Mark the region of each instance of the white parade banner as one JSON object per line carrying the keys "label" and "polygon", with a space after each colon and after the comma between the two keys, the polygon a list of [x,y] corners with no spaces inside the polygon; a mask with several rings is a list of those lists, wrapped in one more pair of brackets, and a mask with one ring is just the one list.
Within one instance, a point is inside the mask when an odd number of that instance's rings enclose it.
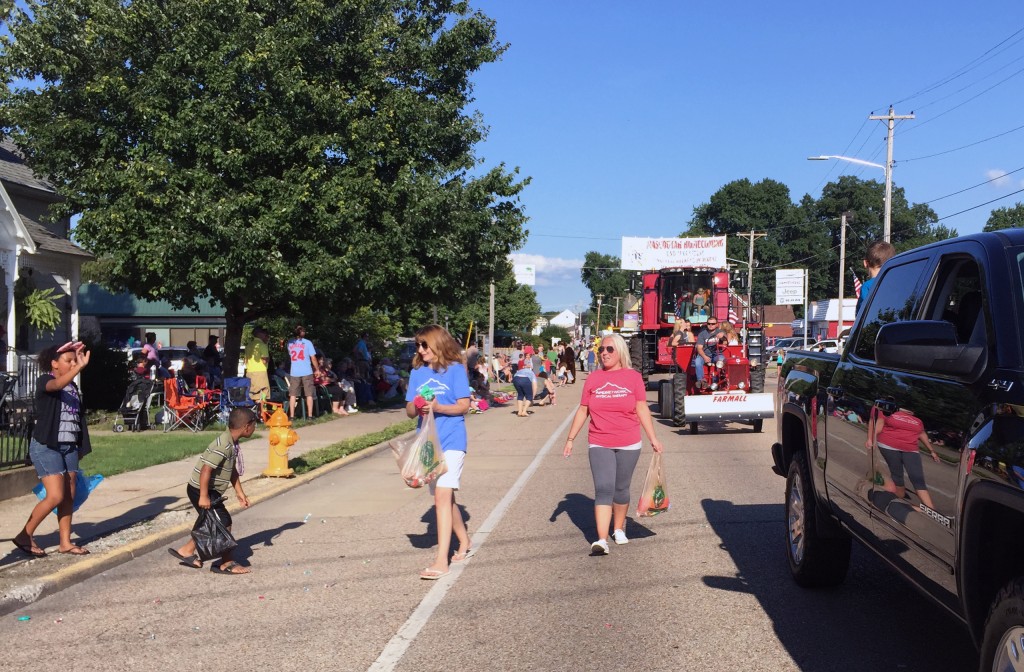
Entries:
{"label": "white parade banner", "polygon": [[707,268],[720,269],[726,267],[726,236],[718,237],[686,238],[656,238],[622,237],[621,267],[625,270],[651,270],[678,267],[689,268]]}

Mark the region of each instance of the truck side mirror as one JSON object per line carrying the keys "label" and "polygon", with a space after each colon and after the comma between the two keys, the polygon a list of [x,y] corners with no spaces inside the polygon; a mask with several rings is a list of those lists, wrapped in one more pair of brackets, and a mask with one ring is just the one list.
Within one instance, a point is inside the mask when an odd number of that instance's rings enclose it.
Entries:
{"label": "truck side mirror", "polygon": [[892,368],[950,375],[974,381],[984,369],[987,360],[985,347],[957,343],[956,326],[944,320],[918,320],[896,322],[882,325],[878,332],[875,343],[875,360],[880,365]]}

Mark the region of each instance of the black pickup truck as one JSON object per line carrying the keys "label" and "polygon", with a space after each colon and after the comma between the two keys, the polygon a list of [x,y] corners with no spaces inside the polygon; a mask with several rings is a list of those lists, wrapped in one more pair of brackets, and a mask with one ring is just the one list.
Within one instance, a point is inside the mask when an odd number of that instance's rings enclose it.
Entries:
{"label": "black pickup truck", "polygon": [[778,440],[772,447],[775,473],[786,477],[787,552],[792,575],[801,587],[825,587],[844,581],[855,537],[936,602],[966,624],[980,650],[980,670],[1024,670],[1024,283],[1024,228],[952,238],[898,255],[884,265],[841,354],[790,351],[780,371],[776,401]]}

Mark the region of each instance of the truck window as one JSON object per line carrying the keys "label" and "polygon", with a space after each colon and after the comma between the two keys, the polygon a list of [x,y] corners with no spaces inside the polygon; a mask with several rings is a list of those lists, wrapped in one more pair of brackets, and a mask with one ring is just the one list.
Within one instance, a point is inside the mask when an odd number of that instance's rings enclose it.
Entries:
{"label": "truck window", "polygon": [[911,319],[918,302],[917,289],[921,275],[925,272],[927,260],[921,259],[890,268],[877,280],[870,304],[864,308],[862,323],[853,351],[856,357],[867,360],[874,360],[874,346],[879,328],[884,324]]}
{"label": "truck window", "polygon": [[935,283],[924,319],[948,321],[955,326],[958,343],[981,345],[987,341],[986,334],[983,296],[978,263],[970,256],[951,256],[941,260],[935,278]]}

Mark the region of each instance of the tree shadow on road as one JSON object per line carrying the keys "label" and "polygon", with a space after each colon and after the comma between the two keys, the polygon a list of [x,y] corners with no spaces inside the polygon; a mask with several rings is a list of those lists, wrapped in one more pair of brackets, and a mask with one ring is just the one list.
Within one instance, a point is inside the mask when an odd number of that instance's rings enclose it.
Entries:
{"label": "tree shadow on road", "polygon": [[[558,504],[548,520],[553,523],[563,513],[567,514],[571,523],[576,526],[588,541],[597,539],[596,526],[594,515],[594,498],[578,493],[567,493]],[[657,534],[637,522],[627,515],[625,532],[628,538],[644,538],[653,536]]]}
{"label": "tree shadow on road", "polygon": [[790,576],[785,547],[785,512],[782,504],[737,505],[728,501],[705,499],[701,503],[707,520],[737,569],[725,575],[705,575],[702,582],[711,589],[752,595],[771,620],[776,636],[799,669],[844,671],[881,670],[921,671],[974,669],[976,652],[965,628],[896,575],[881,559],[855,543],[850,572],[842,586],[828,590],[809,590],[798,587]]}
{"label": "tree shadow on road", "polygon": [[232,558],[239,561],[249,559],[252,555],[253,548],[257,546],[273,546],[276,538],[286,531],[300,527],[305,524],[301,521],[293,521],[281,525],[275,528],[264,530],[236,540],[238,544],[237,548],[232,552]]}
{"label": "tree shadow on road", "polygon": [[[437,546],[437,533],[436,512],[434,507],[430,505],[430,508],[422,515],[420,520],[427,525],[426,529],[421,534],[406,534],[410,542],[413,547],[419,549],[428,549]],[[471,517],[464,505],[458,504],[459,508],[462,514],[463,519],[468,527]],[[450,549],[454,549],[459,545],[453,533]]]}

